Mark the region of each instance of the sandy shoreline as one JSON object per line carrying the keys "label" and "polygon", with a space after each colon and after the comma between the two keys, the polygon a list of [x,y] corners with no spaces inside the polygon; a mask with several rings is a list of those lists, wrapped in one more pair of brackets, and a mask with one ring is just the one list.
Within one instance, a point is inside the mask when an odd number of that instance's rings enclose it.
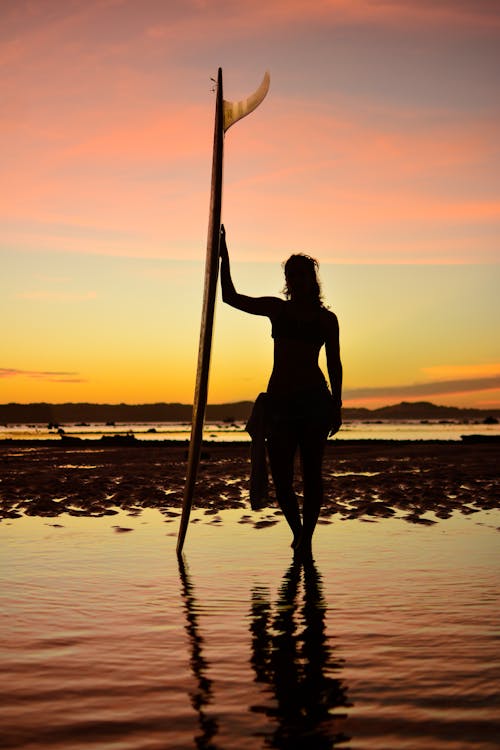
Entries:
{"label": "sandy shoreline", "polygon": [[[372,520],[397,514],[414,523],[433,523],[423,515],[431,511],[439,518],[448,518],[455,511],[467,514],[499,507],[498,474],[498,446],[494,444],[468,444],[452,442],[362,442],[332,441],[327,447],[324,464],[325,498],[322,517],[361,518]],[[130,446],[102,446],[95,442],[81,443],[70,446],[26,443],[20,441],[0,444],[0,518],[18,518],[23,515],[54,516],[67,512],[73,515],[112,515],[117,507],[135,514],[147,507],[157,508],[168,516],[181,506],[185,472],[186,445],[149,442]],[[203,508],[210,515],[226,508],[239,508],[251,512],[248,495],[250,465],[248,444],[211,443],[204,447],[194,507]],[[276,510],[271,494],[268,508]]]}

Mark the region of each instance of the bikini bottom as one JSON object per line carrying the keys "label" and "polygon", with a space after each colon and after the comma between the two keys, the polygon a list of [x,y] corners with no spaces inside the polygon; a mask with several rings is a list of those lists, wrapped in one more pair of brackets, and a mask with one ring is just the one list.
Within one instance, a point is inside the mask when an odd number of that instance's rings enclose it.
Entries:
{"label": "bikini bottom", "polygon": [[289,394],[266,393],[266,401],[267,431],[270,436],[283,431],[296,431],[300,433],[312,431],[323,431],[327,434],[331,427],[334,419],[332,398],[325,382],[325,386],[315,387]]}

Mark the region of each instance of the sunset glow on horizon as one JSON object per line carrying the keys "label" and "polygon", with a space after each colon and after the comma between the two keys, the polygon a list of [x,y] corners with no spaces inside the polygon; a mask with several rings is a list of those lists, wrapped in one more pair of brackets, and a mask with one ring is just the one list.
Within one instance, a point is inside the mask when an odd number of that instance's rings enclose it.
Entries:
{"label": "sunset glow on horizon", "polygon": [[[0,402],[190,403],[193,399],[204,270],[215,99],[211,79],[222,66],[226,99],[243,99],[258,86],[266,69],[272,74],[269,94],[258,110],[228,132],[225,144],[223,215],[237,290],[254,295],[279,295],[283,285],[281,264],[291,252],[304,251],[318,258],[325,300],[339,316],[345,379],[344,405],[376,407],[403,400],[500,409],[499,285],[500,171],[499,124],[500,10],[485,0],[407,0],[379,3],[372,0],[260,1],[248,5],[229,0],[172,2],[119,0],[21,0],[0,9],[3,110],[2,202],[0,207],[1,301],[4,326],[0,376]],[[209,394],[210,404],[252,399],[266,387],[273,357],[269,321],[231,310],[218,299]]]}

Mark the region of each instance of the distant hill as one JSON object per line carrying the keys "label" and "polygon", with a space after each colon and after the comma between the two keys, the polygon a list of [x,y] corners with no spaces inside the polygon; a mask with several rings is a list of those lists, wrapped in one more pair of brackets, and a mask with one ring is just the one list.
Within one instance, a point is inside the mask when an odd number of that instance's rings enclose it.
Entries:
{"label": "distant hill", "polygon": [[452,420],[456,421],[477,420],[483,420],[489,417],[496,419],[500,418],[500,409],[493,409],[487,410],[436,405],[430,402],[423,401],[421,402],[404,402],[371,410],[363,408],[357,409],[347,409],[343,410],[344,419],[397,420]]}
{"label": "distant hill", "polygon": [[[0,424],[20,424],[77,423],[81,422],[98,423],[113,422],[120,423],[155,422],[164,421],[191,422],[192,406],[178,403],[136,404],[110,404],[68,403],[58,404],[38,403],[24,404],[10,403],[0,405]],[[487,418],[500,419],[500,409],[489,410],[471,409],[435,405],[429,402],[402,402],[376,409],[358,408],[344,408],[343,413],[344,421],[355,420],[373,421],[386,419],[395,420],[427,420],[482,421]],[[206,417],[208,421],[240,421],[248,419],[254,402],[242,401],[233,403],[207,406]]]}
{"label": "distant hill", "polygon": [[[6,424],[49,423],[69,423],[88,422],[92,423],[119,422],[131,423],[168,421],[183,422],[191,422],[192,406],[178,403],[164,403],[131,405],[122,403],[118,404],[69,403],[57,404],[40,403],[24,404],[9,403],[0,406],[0,423]],[[231,404],[207,406],[207,419],[235,421],[247,419],[251,411],[252,402],[239,402]]]}

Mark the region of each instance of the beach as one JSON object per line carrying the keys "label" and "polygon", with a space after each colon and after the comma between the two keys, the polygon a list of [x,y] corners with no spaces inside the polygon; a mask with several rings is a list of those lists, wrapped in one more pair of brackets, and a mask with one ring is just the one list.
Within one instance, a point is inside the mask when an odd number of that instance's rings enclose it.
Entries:
{"label": "beach", "polygon": [[[56,516],[63,512],[73,515],[106,515],[121,509],[136,513],[145,508],[156,508],[168,515],[181,506],[185,474],[187,447],[184,443],[136,442],[130,445],[103,445],[98,441],[81,441],[73,445],[56,442],[0,442],[1,477],[0,494],[0,512],[3,518],[14,518],[23,515]],[[498,443],[482,443],[379,441],[343,441],[328,441],[324,464],[325,500],[321,518],[372,518],[402,515],[406,520],[417,523],[434,523],[429,513],[446,520],[453,512],[467,514],[499,507],[498,470]],[[248,443],[206,443],[203,448],[194,504],[209,514],[230,508],[249,509],[250,448]],[[276,510],[271,486],[268,507]],[[301,471],[297,462],[296,475]]]}
{"label": "beach", "polygon": [[239,750],[341,748],[355,750],[493,750],[497,747],[500,673],[497,638],[499,581],[497,447],[489,444],[330,441],[325,458],[325,504],[314,540],[314,563],[293,561],[289,530],[273,502],[253,512],[248,501],[249,444],[204,444],[194,509],[181,561],[175,555],[187,446],[156,443],[115,446],[10,443],[1,446],[0,598],[3,617],[0,629],[0,732],[5,750],[116,750]]}

